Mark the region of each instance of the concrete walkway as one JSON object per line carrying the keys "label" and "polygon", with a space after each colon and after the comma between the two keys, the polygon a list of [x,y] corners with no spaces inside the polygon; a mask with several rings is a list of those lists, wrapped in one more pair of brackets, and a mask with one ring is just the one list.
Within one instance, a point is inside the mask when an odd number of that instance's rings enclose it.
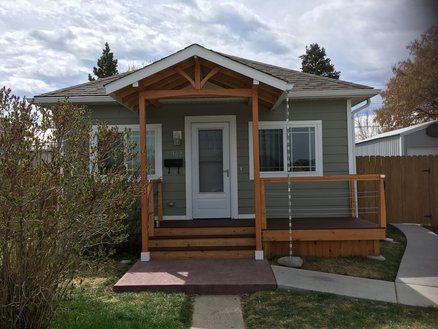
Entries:
{"label": "concrete walkway", "polygon": [[402,259],[396,282],[360,278],[335,274],[304,270],[290,268],[278,266],[272,266],[278,287],[293,290],[306,290],[329,293],[352,297],[410,305],[438,307],[438,236],[432,232],[414,224],[395,224],[407,237],[407,245],[405,253]]}
{"label": "concrete walkway", "polygon": [[192,329],[243,329],[245,328],[241,306],[241,300],[239,295],[223,295],[219,296],[215,295],[204,295],[195,297]]}
{"label": "concrete walkway", "polygon": [[403,232],[407,239],[407,246],[401,262],[399,270],[395,281],[397,296],[400,303],[412,305],[423,305],[438,306],[438,236],[433,232],[424,228],[417,224],[395,224],[393,225]]}

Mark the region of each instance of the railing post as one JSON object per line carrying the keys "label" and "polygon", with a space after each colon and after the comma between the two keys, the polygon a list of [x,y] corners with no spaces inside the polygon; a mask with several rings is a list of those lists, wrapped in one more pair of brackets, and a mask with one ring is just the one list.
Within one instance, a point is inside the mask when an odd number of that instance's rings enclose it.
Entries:
{"label": "railing post", "polygon": [[380,201],[379,205],[380,215],[380,227],[382,228],[386,228],[387,224],[386,204],[385,189],[385,175],[380,175],[379,184],[379,196]]}
{"label": "railing post", "polygon": [[260,188],[261,200],[261,207],[262,217],[261,215],[262,223],[262,229],[267,229],[267,225],[266,210],[265,190],[265,184],[262,180],[261,182]]}
{"label": "railing post", "polygon": [[142,240],[141,245],[141,261],[150,261],[150,255],[148,247],[149,236],[148,217],[148,191],[147,168],[147,157],[146,124],[146,100],[140,94],[139,99],[139,110],[140,146],[140,172],[142,189],[141,196],[141,236]]}
{"label": "railing post", "polygon": [[158,204],[157,208],[158,216],[158,220],[161,221],[163,220],[163,198],[162,183],[162,179],[159,179],[158,181],[157,194],[157,199]]}
{"label": "railing post", "polygon": [[252,94],[252,113],[253,143],[253,157],[254,179],[255,216],[256,245],[255,256],[255,260],[262,260],[264,259],[262,243],[262,223],[260,183],[260,174],[259,151],[259,140],[258,99],[258,82],[254,81],[253,89]]}
{"label": "railing post", "polygon": [[154,184],[151,180],[148,186],[148,205],[149,215],[148,219],[149,231],[149,236],[154,236],[154,224],[155,220],[154,211]]}

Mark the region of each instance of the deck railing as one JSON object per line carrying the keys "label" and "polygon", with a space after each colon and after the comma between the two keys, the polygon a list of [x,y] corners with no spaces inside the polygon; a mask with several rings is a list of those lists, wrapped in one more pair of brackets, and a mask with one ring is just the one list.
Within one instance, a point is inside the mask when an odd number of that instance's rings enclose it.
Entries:
{"label": "deck railing", "polygon": [[[375,174],[364,174],[360,175],[344,175],[322,176],[300,177],[291,177],[290,181],[294,183],[301,182],[349,182],[351,216],[356,218],[359,211],[358,193],[370,193],[368,192],[358,192],[358,184],[361,183],[373,182],[377,183],[376,195],[378,196],[378,203],[375,208],[378,220],[379,227],[386,228],[386,210],[385,187],[384,181],[385,179],[385,175]],[[273,178],[261,178],[260,195],[261,193],[261,229],[267,229],[266,190],[265,183],[287,183],[289,179],[288,177],[275,177]],[[328,195],[327,197],[333,198],[333,196]],[[342,198],[343,196],[338,197]]]}
{"label": "deck railing", "polygon": [[[157,210],[157,220],[162,222],[163,218],[163,198],[162,179],[154,179],[150,180],[147,188],[148,210],[148,220],[149,236],[154,236],[155,220],[155,207]],[[155,189],[156,185],[157,197],[157,203],[155,206],[155,199],[154,195]]]}

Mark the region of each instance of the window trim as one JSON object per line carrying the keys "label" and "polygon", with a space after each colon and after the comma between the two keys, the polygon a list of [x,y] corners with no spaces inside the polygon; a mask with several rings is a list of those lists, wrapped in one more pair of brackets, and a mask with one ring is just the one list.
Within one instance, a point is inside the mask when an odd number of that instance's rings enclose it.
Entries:
{"label": "window trim", "polygon": [[[146,124],[146,131],[155,131],[156,136],[155,141],[155,175],[148,175],[148,179],[158,179],[162,178],[163,173],[162,158],[162,124]],[[126,130],[137,131],[141,130],[139,124],[130,124],[120,125],[114,124],[112,125],[108,125],[108,128],[117,128],[117,130],[122,132]],[[91,152],[91,148],[97,144],[97,133],[98,125],[92,125],[92,136],[90,136],[90,158],[94,158],[97,156],[95,153]]]}
{"label": "window trim", "polygon": [[[323,155],[322,146],[323,142],[322,135],[322,120],[314,120],[310,121],[293,121],[289,123],[288,128],[307,128],[311,127],[315,128],[315,158],[316,170],[313,172],[308,172],[304,171],[300,172],[291,172],[291,177],[298,177],[319,176],[323,176]],[[285,170],[272,172],[260,172],[260,177],[288,177],[287,166],[288,157],[287,150],[287,126],[285,121],[259,121],[259,130],[266,129],[283,129],[283,162]],[[249,179],[254,180],[254,173],[253,164],[254,160],[253,151],[253,144],[252,121],[248,121],[249,154]]]}

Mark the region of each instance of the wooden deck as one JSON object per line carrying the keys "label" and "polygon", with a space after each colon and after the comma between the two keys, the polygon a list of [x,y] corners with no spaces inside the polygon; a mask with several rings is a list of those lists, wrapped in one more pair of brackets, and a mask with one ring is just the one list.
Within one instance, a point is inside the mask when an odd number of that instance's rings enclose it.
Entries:
{"label": "wooden deck", "polygon": [[[253,258],[256,245],[255,224],[254,219],[197,219],[193,220],[168,220],[160,221],[159,226],[155,228],[154,236],[150,237],[149,243],[152,259],[199,258],[209,259],[216,258]],[[380,254],[380,240],[385,239],[385,229],[368,220],[356,218],[297,218],[292,220],[292,236],[295,254],[306,256],[334,257],[341,256],[364,256]],[[288,254],[289,235],[288,219],[267,219],[267,228],[262,231],[263,247],[268,258]]]}

